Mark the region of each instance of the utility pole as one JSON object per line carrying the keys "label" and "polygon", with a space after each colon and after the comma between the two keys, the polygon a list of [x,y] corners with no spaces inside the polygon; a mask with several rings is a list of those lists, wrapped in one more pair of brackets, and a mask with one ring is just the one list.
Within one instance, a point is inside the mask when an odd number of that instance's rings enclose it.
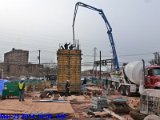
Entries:
{"label": "utility pole", "polygon": [[38,61],[39,59],[39,67],[40,65],[40,52],[42,51],[38,50],[39,52]]}
{"label": "utility pole", "polygon": [[39,67],[39,80],[40,78],[40,74],[41,76],[40,71],[40,57],[41,59],[40,55],[41,51],[39,50],[38,49],[39,55],[38,55]]}
{"label": "utility pole", "polygon": [[101,50],[100,52],[100,82],[101,80]]}
{"label": "utility pole", "polygon": [[95,46],[94,51],[94,61],[96,61],[96,57],[97,53],[96,52],[97,48]]}
{"label": "utility pole", "polygon": [[97,48],[95,46],[94,48],[94,56],[93,69],[93,76],[97,77],[96,76],[97,72],[97,65],[95,65],[96,58],[97,54],[96,52]]}

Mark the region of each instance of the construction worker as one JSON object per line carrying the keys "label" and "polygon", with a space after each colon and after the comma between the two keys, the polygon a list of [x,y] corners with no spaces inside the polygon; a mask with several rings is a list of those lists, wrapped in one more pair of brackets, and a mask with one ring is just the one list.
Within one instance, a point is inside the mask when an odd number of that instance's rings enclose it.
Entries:
{"label": "construction worker", "polygon": [[86,93],[86,89],[87,79],[85,77],[82,84],[82,89],[83,93]]}
{"label": "construction worker", "polygon": [[61,49],[64,49],[63,45],[62,47],[61,45]]}
{"label": "construction worker", "polygon": [[115,84],[115,82],[113,80],[110,85],[110,90],[111,94],[114,94],[115,92],[115,87],[116,89]]}
{"label": "construction worker", "polygon": [[74,47],[72,43],[69,47],[70,50],[73,50]]}
{"label": "construction worker", "polygon": [[21,79],[19,83],[18,82],[19,95],[19,101],[24,101],[24,96],[25,84],[24,79]]}
{"label": "construction worker", "polygon": [[82,85],[86,85],[87,83],[87,78],[85,77],[83,82]]}
{"label": "construction worker", "polygon": [[65,95],[67,98],[70,94],[70,84],[68,79],[65,85]]}
{"label": "construction worker", "polygon": [[70,42],[68,45],[67,43],[67,41],[64,46],[64,47],[67,51],[69,44],[70,46]]}

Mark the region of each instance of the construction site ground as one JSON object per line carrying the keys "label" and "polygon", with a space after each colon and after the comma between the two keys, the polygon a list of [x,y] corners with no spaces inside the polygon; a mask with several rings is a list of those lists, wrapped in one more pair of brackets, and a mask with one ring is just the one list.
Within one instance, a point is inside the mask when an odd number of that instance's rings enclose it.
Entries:
{"label": "construction site ground", "polygon": [[[117,120],[117,118],[113,118],[115,117],[110,115],[111,114],[106,114],[106,112],[97,112],[97,115],[93,116],[95,115],[89,115],[86,113],[87,109],[91,107],[92,105],[91,98],[87,98],[83,96],[81,96],[81,100],[83,97],[84,99],[82,103],[82,100],[80,103],[80,101],[76,103],[73,103],[71,104],[74,110],[76,115],[77,115],[79,119],[83,120],[84,119],[97,119],[112,120]],[[131,108],[133,109],[137,109],[139,106],[139,98],[137,97],[124,97],[128,99],[128,103]],[[128,114],[117,114],[120,116],[123,118],[125,119],[123,120],[135,120]],[[110,99],[119,97],[123,97],[124,96],[116,95],[112,95],[107,97],[111,98]],[[86,99],[86,102],[84,102],[85,101]]]}
{"label": "construction site ground", "polygon": [[[107,112],[95,112],[94,115],[87,114],[87,110],[92,106],[92,96],[88,95],[72,95],[65,98],[62,95],[61,99],[66,99],[64,100],[66,101],[59,102],[55,101],[51,102],[37,102],[32,100],[36,100],[32,98],[34,97],[26,97],[24,102],[19,102],[18,98],[13,98],[2,100],[0,102],[0,113],[9,114],[46,114],[44,113],[57,114],[64,113],[70,117],[67,118],[74,119],[83,119],[81,120],[88,119],[100,119],[113,120],[117,120],[119,119]],[[133,109],[137,109],[139,106],[139,97],[126,97],[122,96],[117,93],[114,95],[108,95],[107,98],[109,99],[113,99],[118,97],[122,97],[126,99],[127,99],[127,104]],[[115,114],[123,118],[123,120],[135,120],[128,114]],[[110,111],[112,111],[107,108],[105,109]],[[47,100],[51,99],[49,98],[45,100]],[[45,99],[45,98],[43,99],[44,101]]]}
{"label": "construction site ground", "polygon": [[28,113],[26,114],[39,113],[50,113],[54,114],[59,113],[68,113],[70,114],[75,112],[73,110],[70,103],[68,102],[63,102],[65,103],[61,102],[60,103],[48,102],[32,102],[32,100],[30,99],[25,99],[25,101],[20,103],[18,99],[7,99],[5,100],[0,101],[0,113],[13,114],[21,114]]}

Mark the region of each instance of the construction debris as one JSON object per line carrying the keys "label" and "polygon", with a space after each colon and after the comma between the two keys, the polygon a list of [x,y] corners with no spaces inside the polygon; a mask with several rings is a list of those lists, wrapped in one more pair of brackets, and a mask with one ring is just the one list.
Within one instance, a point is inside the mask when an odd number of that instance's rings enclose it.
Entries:
{"label": "construction debris", "polygon": [[102,109],[106,107],[107,107],[107,98],[102,96],[100,97],[92,97],[92,107],[96,109]]}
{"label": "construction debris", "polygon": [[116,113],[120,113],[127,114],[130,112],[130,109],[127,103],[127,100],[123,98],[113,98],[115,99],[111,100],[108,106],[108,108]]}
{"label": "construction debris", "polygon": [[146,115],[139,112],[139,111],[131,110],[133,111],[129,111],[131,112],[129,113],[131,117],[135,120],[145,120],[143,119],[147,116]]}
{"label": "construction debris", "polygon": [[131,109],[136,109],[140,107],[140,101],[139,97],[134,97],[136,98],[131,97],[133,98],[128,98],[128,103],[129,107],[133,108]]}
{"label": "construction debris", "polygon": [[109,114],[113,116],[113,118],[117,118],[119,120],[126,120],[124,118],[113,112],[109,110],[104,108],[104,111]]}
{"label": "construction debris", "polygon": [[160,117],[156,115],[148,115],[148,116],[143,119],[145,120],[160,120]]}
{"label": "construction debris", "polygon": [[104,91],[102,89],[95,86],[91,87],[86,87],[88,93],[92,94],[90,95],[93,96],[102,95],[102,91]]}

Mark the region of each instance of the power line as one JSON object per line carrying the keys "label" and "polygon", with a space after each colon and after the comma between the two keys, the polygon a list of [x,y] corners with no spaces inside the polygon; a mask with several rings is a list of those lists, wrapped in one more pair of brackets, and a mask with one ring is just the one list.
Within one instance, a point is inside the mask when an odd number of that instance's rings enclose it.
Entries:
{"label": "power line", "polygon": [[[118,57],[122,57],[133,56],[137,56],[146,55],[150,55],[154,53],[152,52],[153,53],[149,52],[151,53],[144,53],[132,54],[126,54],[122,55],[124,54],[118,56]],[[84,55],[82,56],[89,57],[95,57],[92,55]],[[101,56],[104,57],[112,57],[110,56]]]}
{"label": "power line", "polygon": [[31,53],[36,52],[38,52],[38,50],[37,50],[28,51]]}
{"label": "power line", "polygon": [[146,55],[150,55],[154,53],[141,53],[139,54],[131,54],[123,55],[119,55],[119,57],[123,57],[132,56],[139,56]]}
{"label": "power line", "polygon": [[52,51],[46,50],[40,50],[43,52],[54,53],[56,53],[56,51]]}

